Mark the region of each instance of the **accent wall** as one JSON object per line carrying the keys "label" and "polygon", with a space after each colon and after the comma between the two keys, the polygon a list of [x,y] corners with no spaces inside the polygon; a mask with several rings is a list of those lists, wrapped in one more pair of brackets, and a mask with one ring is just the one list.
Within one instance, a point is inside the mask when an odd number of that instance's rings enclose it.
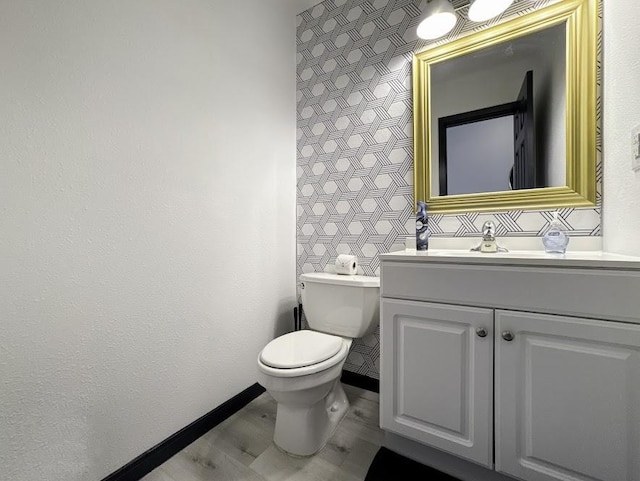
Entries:
{"label": "accent wall", "polygon": [[[466,19],[468,0],[453,0],[459,15],[458,24],[448,36],[433,42],[418,40],[415,31],[426,2],[417,0],[327,0],[297,16],[297,273],[325,270],[330,267],[338,254],[346,253],[358,255],[362,275],[379,275],[378,254],[404,248],[404,238],[414,234],[412,79],[411,64],[413,53],[433,45],[438,45],[554,3],[549,0],[528,1],[516,0],[505,13],[485,24],[472,23]],[[484,221],[495,221],[497,236],[540,236],[552,216],[552,211],[508,211],[504,212],[430,216],[430,231],[434,237],[478,237]],[[598,185],[597,206],[590,208],[568,208],[560,211],[566,227],[574,237],[601,237],[602,163],[599,159],[597,169]],[[379,374],[379,332],[355,341],[344,369],[377,378]],[[598,69],[599,93],[601,73]]]}

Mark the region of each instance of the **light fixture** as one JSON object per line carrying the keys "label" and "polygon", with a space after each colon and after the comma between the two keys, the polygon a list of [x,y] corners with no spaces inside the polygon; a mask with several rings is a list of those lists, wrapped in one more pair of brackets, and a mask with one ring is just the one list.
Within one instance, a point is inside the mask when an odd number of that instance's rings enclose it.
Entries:
{"label": "light fixture", "polygon": [[498,15],[503,12],[512,4],[514,0],[472,0],[471,3],[468,14],[470,20],[476,22],[484,22]]}
{"label": "light fixture", "polygon": [[420,38],[429,40],[438,38],[446,34],[452,30],[457,21],[457,16],[451,3],[447,0],[428,0],[425,10],[424,18],[417,27],[417,34]]}
{"label": "light fixture", "polygon": [[[418,37],[428,40],[439,38],[451,31],[457,23],[457,16],[454,8],[449,0],[427,0],[427,3],[422,21],[418,24],[417,31]],[[484,22],[502,13],[512,4],[514,0],[470,0],[468,15],[469,20],[476,22]],[[460,5],[457,9],[464,8]]]}

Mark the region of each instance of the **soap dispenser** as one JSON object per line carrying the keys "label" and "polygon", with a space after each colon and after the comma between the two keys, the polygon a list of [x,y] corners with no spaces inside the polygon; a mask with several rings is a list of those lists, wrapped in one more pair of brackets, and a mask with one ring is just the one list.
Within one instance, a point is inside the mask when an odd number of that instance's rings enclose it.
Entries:
{"label": "soap dispenser", "polygon": [[558,212],[557,211],[553,213],[553,218],[551,221],[542,238],[546,253],[561,254],[566,253],[567,246],[569,242],[569,235],[567,230],[560,221]]}

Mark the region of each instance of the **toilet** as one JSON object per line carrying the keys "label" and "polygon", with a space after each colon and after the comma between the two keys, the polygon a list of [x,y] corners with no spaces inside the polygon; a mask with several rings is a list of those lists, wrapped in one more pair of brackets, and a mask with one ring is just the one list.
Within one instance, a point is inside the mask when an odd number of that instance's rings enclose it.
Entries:
{"label": "toilet", "polygon": [[304,310],[310,329],[288,333],[273,340],[259,353],[258,360],[260,382],[277,402],[277,409],[274,442],[284,452],[296,456],[310,456],[322,449],[348,410],[349,403],[340,381],[343,366],[352,343],[352,338],[362,337],[372,332],[379,323],[379,278],[355,275],[340,275],[328,273],[309,273],[301,275],[302,300]]}

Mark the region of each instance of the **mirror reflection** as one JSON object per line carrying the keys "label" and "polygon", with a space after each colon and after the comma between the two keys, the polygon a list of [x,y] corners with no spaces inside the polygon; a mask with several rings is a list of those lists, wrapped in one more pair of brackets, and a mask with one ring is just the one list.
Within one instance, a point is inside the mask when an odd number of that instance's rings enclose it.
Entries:
{"label": "mirror reflection", "polygon": [[437,63],[432,64],[430,69],[431,183],[432,195],[438,196],[566,186],[566,24],[562,23],[543,30]]}

